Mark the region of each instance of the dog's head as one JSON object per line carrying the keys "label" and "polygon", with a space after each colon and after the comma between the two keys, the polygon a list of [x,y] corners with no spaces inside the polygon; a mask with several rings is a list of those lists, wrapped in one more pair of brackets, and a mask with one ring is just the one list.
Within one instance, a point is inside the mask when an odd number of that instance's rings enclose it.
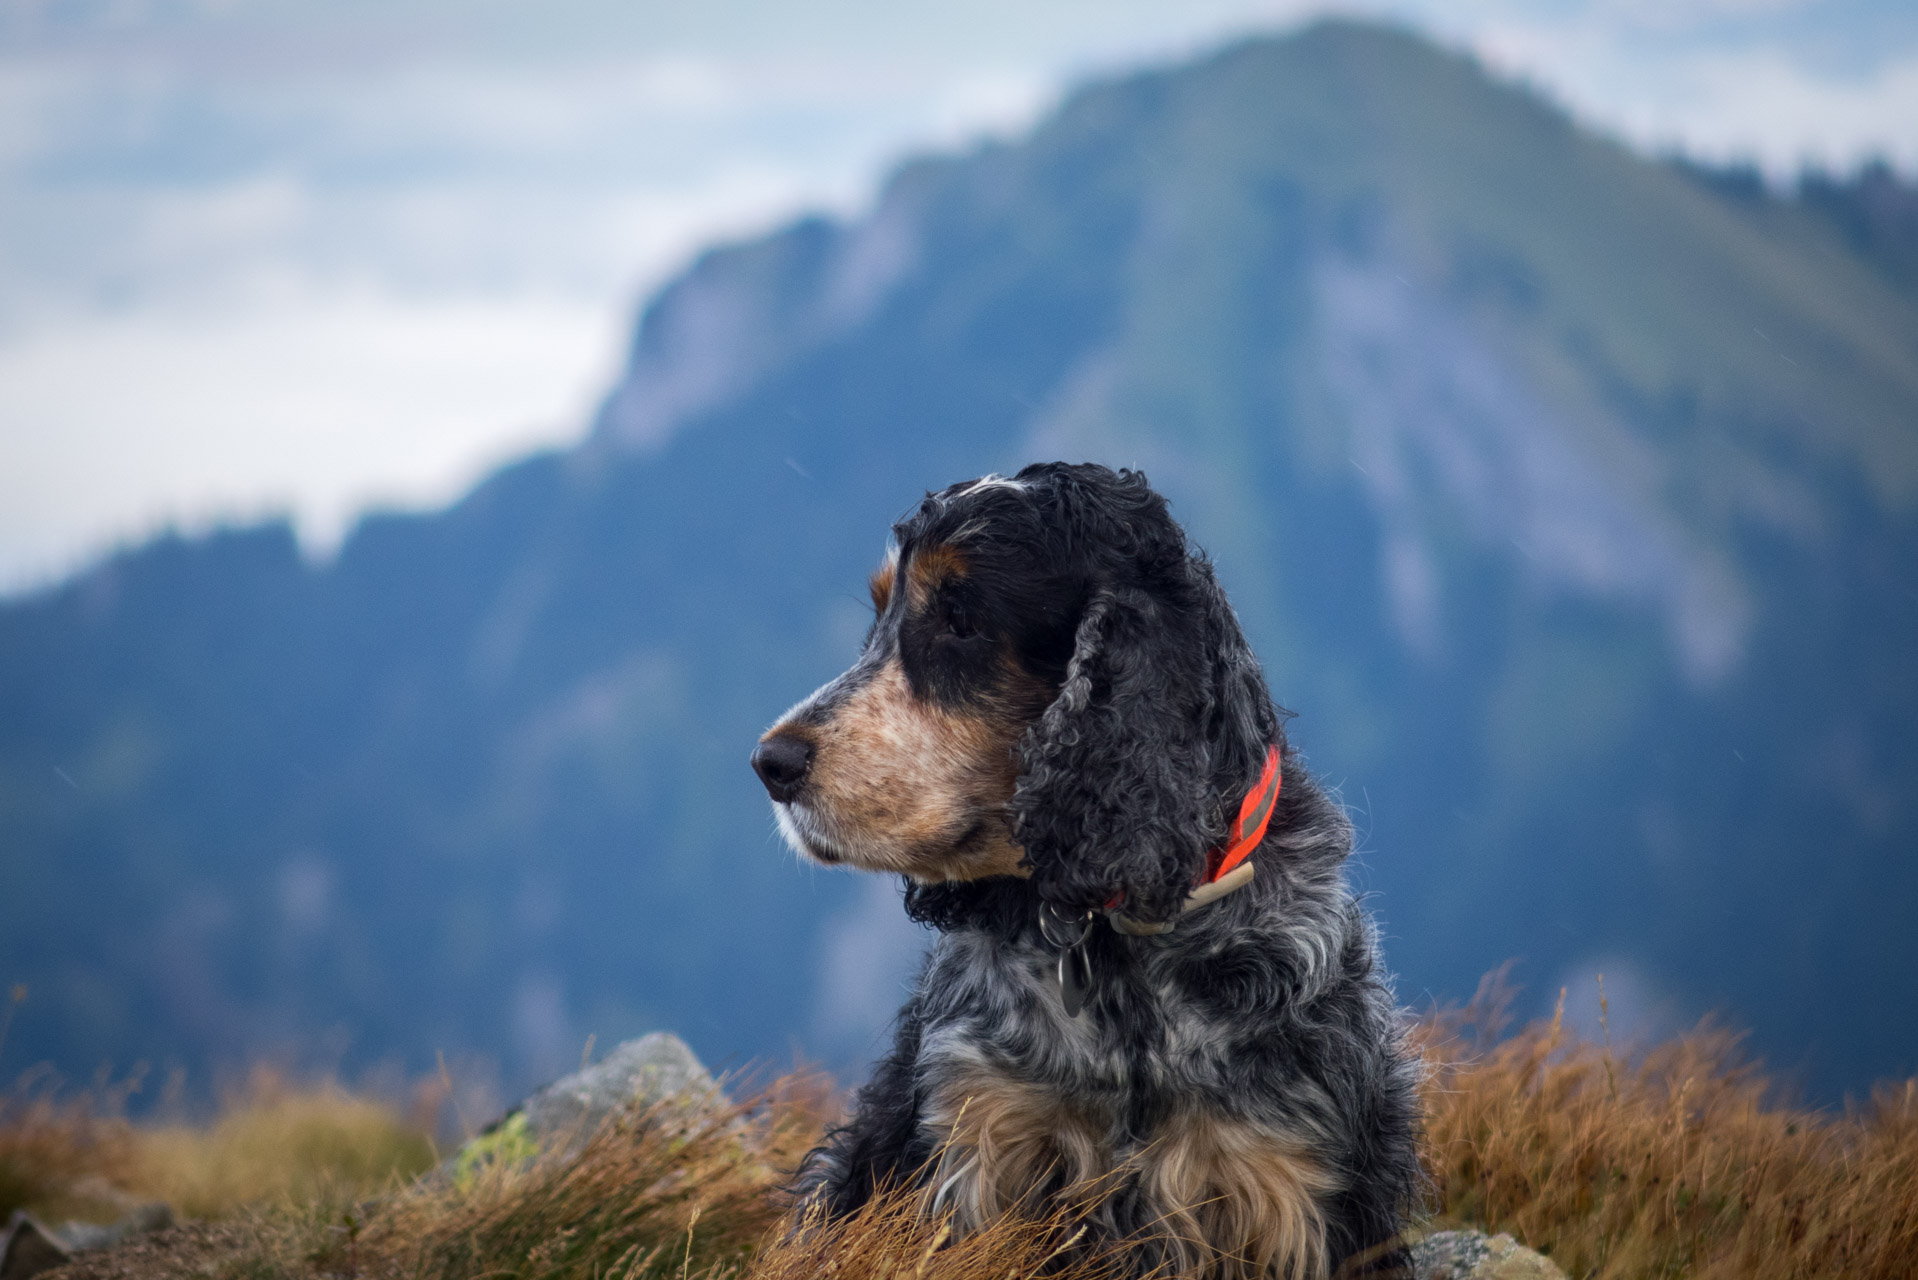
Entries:
{"label": "dog's head", "polygon": [[752,758],[794,848],[822,862],[902,873],[921,884],[1028,875],[1044,900],[1075,911],[1123,897],[1128,915],[1165,920],[1177,910],[1281,729],[1261,674],[1206,559],[1189,551],[1182,531],[1142,474],[1094,465],[1042,464],[1007,479],[987,477],[932,494],[894,530],[894,548],[871,579],[875,619],[856,665],[793,709],[763,736]]}

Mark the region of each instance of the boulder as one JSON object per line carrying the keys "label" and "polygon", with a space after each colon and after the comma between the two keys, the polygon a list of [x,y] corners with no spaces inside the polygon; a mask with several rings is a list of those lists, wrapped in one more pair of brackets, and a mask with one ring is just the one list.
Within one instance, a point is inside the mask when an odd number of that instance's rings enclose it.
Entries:
{"label": "boulder", "polygon": [[0,1235],[0,1280],[23,1280],[68,1263],[75,1254],[112,1247],[128,1239],[173,1226],[174,1218],[170,1207],[162,1203],[140,1204],[110,1225],[75,1221],[50,1229],[24,1211],[16,1211],[4,1233]]}
{"label": "boulder", "polygon": [[1415,1242],[1411,1248],[1415,1280],[1567,1280],[1562,1270],[1547,1257],[1518,1243],[1510,1234],[1489,1235],[1473,1229],[1435,1232]]}
{"label": "boulder", "polygon": [[0,1280],[25,1280],[42,1272],[63,1265],[70,1260],[70,1252],[61,1245],[51,1232],[25,1211],[16,1211],[0,1240]]}
{"label": "boulder", "polygon": [[625,1107],[641,1110],[665,1103],[693,1111],[727,1106],[729,1101],[716,1080],[681,1039],[668,1032],[656,1032],[619,1044],[597,1063],[545,1086],[465,1145],[454,1159],[454,1175],[465,1180],[482,1164],[517,1161],[554,1148],[575,1154],[614,1112]]}
{"label": "boulder", "polygon": [[681,1039],[671,1033],[656,1032],[619,1044],[601,1061],[549,1085],[527,1099],[519,1109],[525,1118],[527,1135],[543,1149],[556,1140],[582,1141],[616,1110],[627,1105],[638,1109],[673,1100],[695,1108],[726,1102],[716,1080]]}
{"label": "boulder", "polygon": [[109,1225],[70,1220],[52,1233],[68,1251],[73,1253],[110,1248],[130,1238],[163,1230],[174,1225],[174,1214],[168,1204],[156,1202],[136,1205]]}

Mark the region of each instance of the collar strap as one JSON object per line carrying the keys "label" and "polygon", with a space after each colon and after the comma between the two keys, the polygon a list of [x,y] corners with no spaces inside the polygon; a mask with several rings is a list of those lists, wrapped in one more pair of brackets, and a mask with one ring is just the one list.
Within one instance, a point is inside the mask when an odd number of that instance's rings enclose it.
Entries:
{"label": "collar strap", "polygon": [[1252,882],[1255,867],[1247,860],[1266,835],[1282,784],[1279,747],[1270,744],[1260,778],[1245,797],[1225,843],[1208,851],[1204,876],[1171,920],[1159,923],[1140,922],[1118,911],[1118,903],[1108,904],[1104,912],[1115,930],[1135,937],[1168,932],[1183,915],[1211,903]]}

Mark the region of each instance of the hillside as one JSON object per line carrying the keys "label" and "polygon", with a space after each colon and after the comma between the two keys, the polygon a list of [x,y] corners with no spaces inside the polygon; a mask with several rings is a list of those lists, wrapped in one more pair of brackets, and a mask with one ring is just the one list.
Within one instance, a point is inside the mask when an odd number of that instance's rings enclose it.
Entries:
{"label": "hillside", "polygon": [[1736,191],[1584,133],[1554,108],[1403,32],[1329,22],[1080,90],[1026,139],[904,164],[858,222],[809,221],[702,257],[645,308],[628,372],[584,444],[513,464],[446,511],[367,518],[331,565],[307,565],[281,525],[135,547],[57,589],[0,605],[0,832],[11,882],[0,904],[0,978],[30,986],[0,1070],[45,1056],[74,1073],[145,1057],[200,1072],[265,1051],[369,1060],[498,1055],[509,1087],[569,1066],[583,1042],[672,1025],[712,1062],[793,1050],[856,1062],[894,1006],[912,941],[891,886],[796,869],[777,845],[745,753],[763,724],[850,659],[866,621],[860,590],[891,519],[927,487],[1053,455],[1143,465],[1211,553],[1316,768],[1342,789],[1366,836],[1363,867],[1407,1000],[1459,995],[1510,956],[1539,1000],[1596,966],[1631,978],[1646,1016],[1721,1009],[1824,1097],[1918,1067],[1917,813],[1918,303],[1895,218],[1858,222],[1869,202]]}

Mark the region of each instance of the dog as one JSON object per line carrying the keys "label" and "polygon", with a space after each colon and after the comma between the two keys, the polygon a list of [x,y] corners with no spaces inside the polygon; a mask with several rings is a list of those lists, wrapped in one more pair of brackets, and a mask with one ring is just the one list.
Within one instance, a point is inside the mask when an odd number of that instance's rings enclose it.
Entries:
{"label": "dog", "polygon": [[1140,472],[1054,462],[932,493],[893,529],[891,551],[870,582],[875,616],[857,662],[774,723],[751,756],[788,843],[814,861],[903,875],[908,914],[939,931],[885,1056],[856,1095],[850,1118],[801,1164],[795,1190],[827,1220],[850,1214],[887,1187],[909,1187],[962,1235],[1009,1211],[1045,1213],[1076,1203],[1088,1236],[1137,1274],[1307,1278],[1404,1266],[1399,1234],[1419,1188],[1417,1075],[1371,924],[1341,876],[1354,836],[1344,810],[1307,776],[1216,575]]}

